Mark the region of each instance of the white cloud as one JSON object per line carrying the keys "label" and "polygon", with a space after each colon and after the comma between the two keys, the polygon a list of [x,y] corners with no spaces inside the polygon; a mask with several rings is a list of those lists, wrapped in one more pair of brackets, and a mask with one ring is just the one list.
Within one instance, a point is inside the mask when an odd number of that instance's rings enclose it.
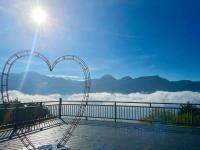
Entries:
{"label": "white cloud", "polygon": [[[157,92],[149,94],[139,93],[123,94],[117,93],[90,93],[90,97],[89,100],[94,101],[125,101],[134,102],[132,101],[141,102],[166,102],[175,103],[173,102],[180,103],[184,103],[188,101],[192,103],[200,103],[200,93],[198,92],[182,91],[184,92],[167,92],[157,91]],[[10,91],[10,97],[11,99],[15,99],[17,96],[19,100],[24,102],[41,101],[58,101],[62,96],[63,100],[68,100],[72,101],[76,100],[79,101],[81,100],[83,95],[82,94],[62,95],[58,94],[44,95],[32,95],[24,94],[18,91]]]}
{"label": "white cloud", "polygon": [[80,76],[68,75],[61,75],[55,74],[57,75],[50,75],[50,74],[46,76],[50,77],[61,78],[67,79],[65,80],[70,80],[68,79],[73,80],[80,81],[84,81],[84,78]]}

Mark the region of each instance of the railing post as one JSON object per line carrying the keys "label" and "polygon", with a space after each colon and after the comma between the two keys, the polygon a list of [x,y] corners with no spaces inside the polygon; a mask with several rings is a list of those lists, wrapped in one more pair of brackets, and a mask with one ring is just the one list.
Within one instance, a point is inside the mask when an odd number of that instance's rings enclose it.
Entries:
{"label": "railing post", "polygon": [[153,116],[152,105],[150,101],[150,109],[149,107],[150,111],[149,110],[150,113],[149,114],[150,124],[152,124],[152,118],[154,117],[151,117],[151,113]]}
{"label": "railing post", "polygon": [[85,119],[88,120],[88,116],[87,113],[88,109],[87,111],[88,107],[87,109],[88,103],[86,100],[86,106],[85,111],[86,109],[85,113],[85,117],[86,115]]}
{"label": "railing post", "polygon": [[191,108],[191,123],[193,127],[194,125],[194,117],[193,112],[193,108]]}
{"label": "railing post", "polygon": [[61,120],[61,114],[62,102],[62,98],[59,98],[59,117]]}
{"label": "railing post", "polygon": [[116,124],[117,115],[117,111],[116,100],[114,103],[114,109],[115,113],[113,114],[115,115],[114,118]]}
{"label": "railing post", "polygon": [[[42,111],[42,102],[39,103],[40,107],[39,109],[41,113]],[[43,118],[43,114],[40,113],[40,115],[39,119],[42,119]]]}

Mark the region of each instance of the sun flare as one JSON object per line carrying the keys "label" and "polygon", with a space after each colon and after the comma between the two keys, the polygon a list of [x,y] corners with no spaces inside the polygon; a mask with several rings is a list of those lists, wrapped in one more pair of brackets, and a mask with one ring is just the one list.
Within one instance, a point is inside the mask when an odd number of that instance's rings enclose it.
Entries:
{"label": "sun flare", "polygon": [[35,22],[39,24],[44,23],[45,22],[47,17],[46,14],[46,13],[42,8],[38,7],[39,8],[35,8],[32,13],[32,17]]}

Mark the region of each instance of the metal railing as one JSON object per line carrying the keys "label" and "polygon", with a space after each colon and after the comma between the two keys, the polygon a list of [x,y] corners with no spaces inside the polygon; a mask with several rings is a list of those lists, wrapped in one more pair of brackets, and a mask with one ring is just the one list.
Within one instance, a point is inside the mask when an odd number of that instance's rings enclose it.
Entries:
{"label": "metal railing", "polygon": [[[134,102],[112,101],[88,101],[86,106],[86,110],[83,116],[87,119],[91,118],[102,119],[113,119],[115,122],[119,120],[140,121],[149,122],[151,123],[156,122],[166,124],[170,124],[196,126],[200,126],[200,104],[178,103],[168,103]],[[48,102],[43,103],[52,115],[60,118],[63,117],[72,117],[76,116],[82,101],[64,101],[60,100],[59,102],[54,101]]]}
{"label": "metal railing", "polygon": [[[131,121],[140,121],[152,123],[155,122],[166,124],[184,125],[195,126],[200,126],[200,104],[178,103],[172,103],[138,102],[134,102],[112,101],[87,101],[86,106],[85,112],[83,116],[86,119],[94,118],[97,119],[110,119],[116,121],[128,120]],[[17,123],[20,124],[20,123],[25,124],[31,122],[42,120],[54,117],[62,118],[63,117],[73,117],[77,116],[78,111],[81,106],[82,101],[65,101],[61,99],[58,101],[54,101],[40,102],[38,105],[34,106],[33,103],[21,103],[19,107],[14,104],[8,107],[4,104],[0,105],[0,120],[1,122],[3,117],[8,119],[7,123],[1,123],[0,127],[5,126],[11,126]],[[32,112],[36,112],[36,110],[48,110],[47,115],[34,114],[36,115],[31,114],[34,120],[25,119],[30,117],[29,113],[31,109]],[[23,116],[19,116],[19,114],[23,114],[21,113],[26,112]],[[3,116],[4,113],[7,116]],[[19,122],[14,122],[17,120]]]}

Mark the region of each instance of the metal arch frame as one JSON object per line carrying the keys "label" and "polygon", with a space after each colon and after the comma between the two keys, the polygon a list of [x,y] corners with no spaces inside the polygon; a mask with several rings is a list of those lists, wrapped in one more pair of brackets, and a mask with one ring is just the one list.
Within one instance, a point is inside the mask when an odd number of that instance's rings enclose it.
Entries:
{"label": "metal arch frame", "polygon": [[[52,65],[46,57],[38,52],[34,51],[34,52],[28,50],[24,50],[16,53],[9,58],[6,63],[3,69],[1,80],[1,92],[3,103],[9,103],[8,84],[8,80],[10,71],[14,63],[19,59],[23,57],[30,56],[34,56],[39,58],[43,60],[47,65],[50,71],[54,71],[53,70],[57,64],[63,61],[70,60],[74,61],[80,65],[81,65],[85,78],[85,82],[84,92],[82,100],[82,102],[76,115],[72,121],[71,122],[69,127],[67,128],[66,129],[65,133],[58,143],[56,147],[60,147],[66,144],[77,126],[78,126],[83,115],[84,114],[88,99],[89,99],[89,95],[91,83],[90,73],[89,69],[87,65],[82,59],[77,56],[71,55],[65,55],[56,59]],[[21,141],[27,149],[36,149],[32,143],[26,136],[24,133],[21,137],[18,133],[23,133],[23,128],[25,127],[20,127],[22,128],[18,128],[17,133],[18,136]]]}
{"label": "metal arch frame", "polygon": [[86,104],[89,97],[90,88],[91,84],[90,72],[88,67],[86,63],[79,57],[74,55],[65,55],[63,56],[62,56],[56,59],[51,67],[50,71],[52,71],[58,63],[59,63],[66,60],[70,60],[74,61],[80,65],[81,65],[81,67],[83,71],[85,77],[85,81],[83,82],[85,82],[84,93],[82,101],[86,101]]}
{"label": "metal arch frame", "polygon": [[10,71],[15,62],[19,59],[27,56],[34,56],[39,58],[45,62],[48,66],[48,67],[51,71],[51,65],[47,58],[43,55],[38,52],[34,52],[27,50],[23,50],[25,51],[21,51],[16,53],[9,58],[6,62],[3,69],[1,79],[1,94],[3,103],[9,103],[10,99],[9,101],[8,86],[9,85],[8,80]]}
{"label": "metal arch frame", "polygon": [[82,117],[86,107],[89,96],[90,89],[91,83],[90,74],[89,69],[87,65],[80,57],[72,55],[65,55],[63,56],[58,58],[53,64],[51,69],[53,70],[56,65],[61,62],[67,60],[72,60],[76,62],[80,65],[81,65],[82,69],[84,73],[85,79],[85,84],[84,93],[81,105],[75,117],[71,122],[70,124],[71,124],[67,129],[63,135],[63,136],[60,140],[57,145],[57,147],[60,147],[66,144],[71,136],[75,129],[78,125]]}

